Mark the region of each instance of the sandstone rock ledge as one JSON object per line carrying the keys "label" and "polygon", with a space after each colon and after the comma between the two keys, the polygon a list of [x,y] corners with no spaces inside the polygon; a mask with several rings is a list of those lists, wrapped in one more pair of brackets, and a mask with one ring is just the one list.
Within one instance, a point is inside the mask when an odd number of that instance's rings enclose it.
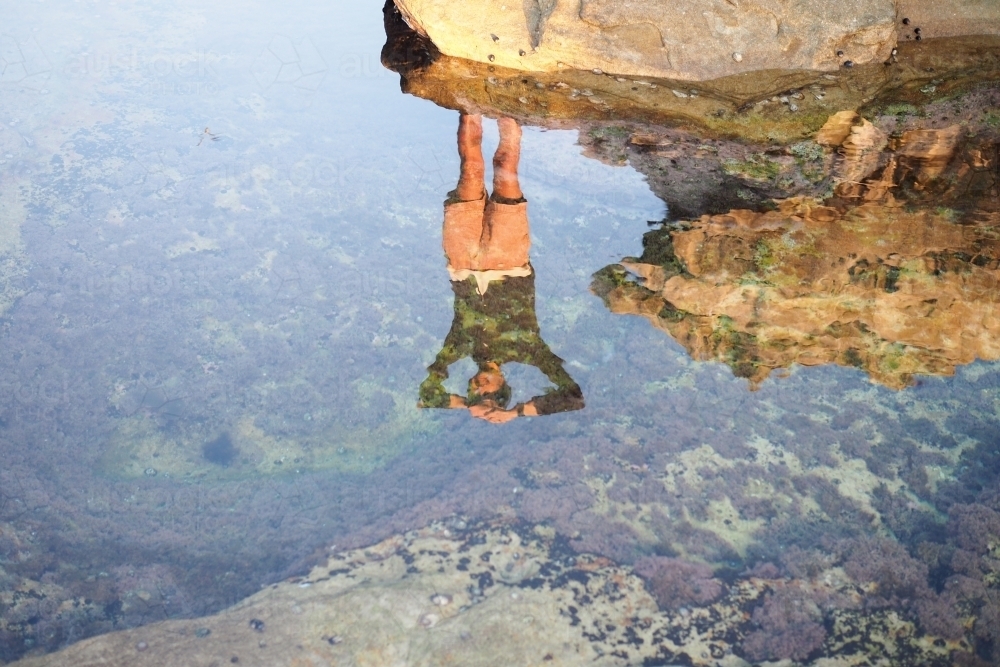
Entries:
{"label": "sandstone rock ledge", "polygon": [[952,24],[944,37],[915,40],[917,28],[924,34],[934,34],[912,21],[902,29],[897,52],[886,62],[878,61],[839,70],[836,74],[789,68],[745,72],[693,84],[675,79],[616,74],[596,69],[562,69],[558,71],[529,73],[509,67],[441,54],[437,47],[407,24],[399,8],[390,0],[383,9],[387,39],[381,54],[384,66],[399,73],[402,91],[459,111],[517,118],[522,124],[550,127],[576,126],[581,122],[630,122],[677,128],[708,136],[734,138],[747,142],[789,143],[815,133],[833,112],[853,108],[867,114],[899,103],[919,108],[939,100],[948,100],[1000,79],[1000,10],[996,22],[982,21],[996,35],[954,36],[964,24]]}
{"label": "sandstone rock ledge", "polygon": [[397,5],[411,27],[427,37],[446,55],[524,71],[548,72],[597,69],[617,75],[654,77],[684,81],[701,81],[768,69],[832,71],[851,65],[886,61],[899,40],[975,34],[996,34],[1000,29],[1000,4],[978,0],[961,0],[945,3],[922,0],[640,0],[464,0],[445,2],[438,0],[397,0]]}

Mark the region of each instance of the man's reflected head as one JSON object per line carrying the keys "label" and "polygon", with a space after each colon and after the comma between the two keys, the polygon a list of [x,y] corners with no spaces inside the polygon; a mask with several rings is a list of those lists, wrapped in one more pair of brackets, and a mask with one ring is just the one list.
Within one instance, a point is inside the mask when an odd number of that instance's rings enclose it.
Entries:
{"label": "man's reflected head", "polygon": [[480,365],[480,370],[470,379],[468,390],[468,405],[486,404],[502,409],[506,409],[512,397],[512,391],[497,363],[493,362],[487,362]]}

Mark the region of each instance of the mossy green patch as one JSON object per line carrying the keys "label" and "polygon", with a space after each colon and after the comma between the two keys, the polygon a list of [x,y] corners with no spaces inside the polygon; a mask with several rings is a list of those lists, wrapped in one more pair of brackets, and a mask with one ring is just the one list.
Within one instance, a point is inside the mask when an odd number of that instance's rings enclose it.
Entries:
{"label": "mossy green patch", "polygon": [[750,378],[754,376],[757,368],[758,358],[756,353],[757,341],[753,335],[736,329],[734,320],[724,315],[717,318],[718,325],[714,330],[711,336],[711,341],[716,355],[720,360],[731,368],[735,376],[745,378]]}
{"label": "mossy green patch", "polygon": [[813,141],[805,141],[794,144],[789,147],[789,151],[795,158],[798,163],[813,162],[821,161],[825,155],[824,148]]}
{"label": "mossy green patch", "polygon": [[826,153],[823,147],[812,141],[803,141],[790,146],[789,151],[794,158],[801,171],[804,178],[813,183],[818,183],[824,179],[826,175],[824,168]]}
{"label": "mossy green patch", "polygon": [[950,222],[953,222],[957,220],[959,216],[959,212],[951,208],[943,207],[935,207],[935,212],[938,216]]}
{"label": "mossy green patch", "polygon": [[769,159],[763,153],[754,153],[744,160],[728,159],[723,161],[723,168],[728,175],[738,175],[755,180],[767,181],[774,180],[780,174],[782,169],[781,165]]}
{"label": "mossy green patch", "polygon": [[882,112],[886,115],[891,115],[900,116],[911,115],[915,116],[920,114],[919,110],[915,105],[907,103],[894,103],[886,106]]}
{"label": "mossy green patch", "polygon": [[590,131],[589,134],[594,140],[625,139],[629,136],[630,132],[628,128],[620,126],[613,125],[611,126],[597,128]]}
{"label": "mossy green patch", "polygon": [[[226,424],[183,423],[179,420],[165,424],[162,415],[143,411],[121,419],[101,459],[100,470],[107,477],[125,479],[158,476],[190,481],[205,479],[224,480],[299,473],[309,470],[336,470],[345,472],[368,473],[384,465],[403,452],[416,434],[433,432],[437,427],[428,414],[416,408],[412,390],[389,394],[390,405],[380,421],[305,415],[317,427],[303,435],[285,435],[270,433],[260,426],[258,416],[245,414]],[[374,410],[378,401],[385,402],[388,391],[371,383],[359,381],[352,385],[354,411]],[[206,454],[205,445],[217,440],[221,433],[231,440],[232,452],[223,463]]]}
{"label": "mossy green patch", "polygon": [[777,264],[778,260],[774,251],[767,239],[763,238],[756,243],[754,250],[754,263],[758,271],[762,272],[766,272],[773,268]]}

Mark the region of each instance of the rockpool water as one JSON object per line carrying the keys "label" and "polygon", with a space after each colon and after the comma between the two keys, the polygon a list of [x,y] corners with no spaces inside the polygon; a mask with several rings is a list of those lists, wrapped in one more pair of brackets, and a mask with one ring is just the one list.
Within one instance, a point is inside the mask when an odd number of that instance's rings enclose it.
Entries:
{"label": "rockpool water", "polygon": [[[749,144],[705,132],[639,125],[627,115],[521,122],[519,182],[528,209],[509,197],[493,203],[490,243],[466,239],[456,203],[459,112],[400,91],[401,76],[380,63],[386,36],[381,7],[368,3],[215,4],[40,0],[8,13],[0,27],[0,650],[0,663],[59,649],[86,637],[163,620],[208,615],[319,562],[332,551],[358,548],[437,521],[497,521],[551,535],[563,553],[588,554],[636,571],[667,616],[725,603],[727,590],[756,589],[705,650],[606,651],[621,664],[719,664],[784,660],[830,664],[1000,664],[1000,246],[1000,92],[990,85],[869,109],[793,144]],[[494,148],[512,145],[488,107],[482,110],[488,185]],[[827,97],[803,84],[791,100]],[[473,247],[471,264],[458,266],[461,242]],[[420,75],[395,64],[412,92]],[[584,106],[592,94],[563,85]],[[528,223],[531,237],[503,236]]]}

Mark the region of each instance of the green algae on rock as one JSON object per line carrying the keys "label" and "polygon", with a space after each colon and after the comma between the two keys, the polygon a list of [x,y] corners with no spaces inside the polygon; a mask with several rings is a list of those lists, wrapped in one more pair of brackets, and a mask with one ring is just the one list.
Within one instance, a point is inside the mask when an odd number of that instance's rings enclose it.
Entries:
{"label": "green algae on rock", "polygon": [[[404,393],[390,394],[381,389],[359,383],[356,402],[348,406],[332,406],[327,425],[294,438],[269,433],[252,414],[238,416],[231,426],[232,452],[226,465],[217,464],[202,450],[219,435],[209,425],[187,423],[163,412],[177,407],[140,404],[133,413],[123,417],[109,439],[101,460],[101,471],[109,477],[130,479],[160,474],[182,480],[223,479],[292,474],[310,470],[332,470],[368,473],[399,455],[416,434],[433,432],[437,428],[429,418],[414,407],[410,396]],[[353,411],[370,411],[378,416],[377,421],[365,420]],[[337,407],[344,409],[349,414],[338,414]]]}

